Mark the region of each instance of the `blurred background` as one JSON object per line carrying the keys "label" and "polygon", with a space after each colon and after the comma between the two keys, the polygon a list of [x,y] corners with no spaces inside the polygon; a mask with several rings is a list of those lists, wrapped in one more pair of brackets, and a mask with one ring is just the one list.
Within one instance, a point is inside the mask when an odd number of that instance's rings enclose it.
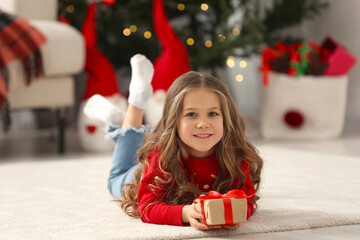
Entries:
{"label": "blurred background", "polygon": [[[161,94],[178,75],[191,69],[212,74],[224,81],[247,122],[247,134],[257,145],[266,144],[308,149],[315,146],[319,150],[358,155],[357,147],[360,143],[360,82],[357,78],[360,74],[360,67],[356,62],[360,55],[358,17],[357,11],[360,7],[360,2],[355,0],[225,0],[217,1],[195,0],[124,0],[120,1],[110,0],[95,1],[79,0],[0,0],[0,10],[15,16],[22,17],[44,34],[47,41],[39,48],[42,55],[44,74],[28,86],[20,87],[10,82],[22,82],[19,76],[11,73],[12,67],[5,65],[9,72],[8,89],[9,124],[3,124],[0,136],[0,156],[1,160],[24,159],[29,155],[46,156],[54,154],[111,153],[112,143],[104,140],[103,124],[87,119],[82,112],[83,105],[94,94],[100,94],[125,110],[131,73],[129,59],[138,53],[146,55],[155,65],[156,78],[154,88],[155,106],[149,106],[150,110],[161,107]],[[46,85],[39,87],[40,81]]]}

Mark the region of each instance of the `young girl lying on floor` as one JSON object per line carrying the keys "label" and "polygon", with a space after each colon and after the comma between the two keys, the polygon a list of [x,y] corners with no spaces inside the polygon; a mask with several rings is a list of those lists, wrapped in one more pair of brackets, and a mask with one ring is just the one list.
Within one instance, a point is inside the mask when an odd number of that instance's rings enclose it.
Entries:
{"label": "young girl lying on floor", "polygon": [[[185,225],[189,224],[196,229],[205,230],[213,228],[200,222],[203,216],[194,209],[193,199],[211,190],[215,190],[223,194],[233,189],[241,189],[249,196],[256,193],[259,187],[263,162],[255,148],[246,137],[244,120],[241,116],[225,85],[217,78],[198,72],[188,72],[177,78],[168,90],[162,117],[153,131],[144,139],[144,135],[147,130],[142,124],[144,107],[152,92],[151,82],[154,71],[151,62],[145,57],[141,55],[136,55],[131,59],[132,77],[129,90],[130,94],[128,100],[129,104],[126,114],[112,105],[99,95],[92,97],[85,108],[85,112],[88,116],[108,123],[108,134],[115,142],[112,166],[108,182],[109,191],[115,198],[120,199],[123,210],[130,216],[139,217],[145,222],[158,224]],[[254,213],[254,206],[259,197],[255,195],[247,199],[247,219]],[[235,225],[227,228],[236,228],[241,225]]]}

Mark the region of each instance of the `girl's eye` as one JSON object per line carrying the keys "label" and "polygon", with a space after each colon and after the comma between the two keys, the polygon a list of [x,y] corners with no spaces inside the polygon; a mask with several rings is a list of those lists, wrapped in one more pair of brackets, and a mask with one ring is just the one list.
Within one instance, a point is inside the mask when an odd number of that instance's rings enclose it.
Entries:
{"label": "girl's eye", "polygon": [[196,113],[191,112],[191,113],[186,114],[186,116],[192,117],[196,117]]}
{"label": "girl's eye", "polygon": [[214,116],[218,116],[219,114],[215,112],[211,112],[210,111],[209,116],[214,117]]}

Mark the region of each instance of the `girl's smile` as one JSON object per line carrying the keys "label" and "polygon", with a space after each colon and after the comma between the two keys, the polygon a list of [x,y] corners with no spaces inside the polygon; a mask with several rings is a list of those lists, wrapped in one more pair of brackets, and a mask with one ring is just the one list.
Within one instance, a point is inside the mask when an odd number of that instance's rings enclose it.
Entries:
{"label": "girl's smile", "polygon": [[211,134],[196,134],[193,136],[200,138],[207,138],[213,135]]}
{"label": "girl's smile", "polygon": [[215,93],[204,88],[200,88],[189,92],[185,95],[183,103],[183,111],[180,117],[178,132],[180,138],[190,149],[190,155],[198,158],[202,158],[211,155],[213,151],[213,147],[219,142],[223,135],[223,118],[219,98]]}

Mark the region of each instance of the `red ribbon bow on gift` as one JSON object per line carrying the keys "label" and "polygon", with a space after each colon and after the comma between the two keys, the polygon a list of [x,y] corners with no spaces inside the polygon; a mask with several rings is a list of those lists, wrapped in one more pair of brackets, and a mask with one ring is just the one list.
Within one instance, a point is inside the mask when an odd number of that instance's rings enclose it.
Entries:
{"label": "red ribbon bow on gift", "polygon": [[204,202],[205,200],[218,199],[223,199],[224,207],[225,224],[223,225],[232,225],[233,223],[233,216],[232,211],[231,198],[249,198],[254,196],[254,194],[247,196],[246,193],[241,190],[237,189],[233,190],[232,190],[227,193],[223,195],[216,191],[209,191],[209,194],[206,196],[200,196],[193,200],[194,204],[199,203],[200,201],[202,214],[204,218],[203,220],[205,225],[207,225],[204,206]]}

